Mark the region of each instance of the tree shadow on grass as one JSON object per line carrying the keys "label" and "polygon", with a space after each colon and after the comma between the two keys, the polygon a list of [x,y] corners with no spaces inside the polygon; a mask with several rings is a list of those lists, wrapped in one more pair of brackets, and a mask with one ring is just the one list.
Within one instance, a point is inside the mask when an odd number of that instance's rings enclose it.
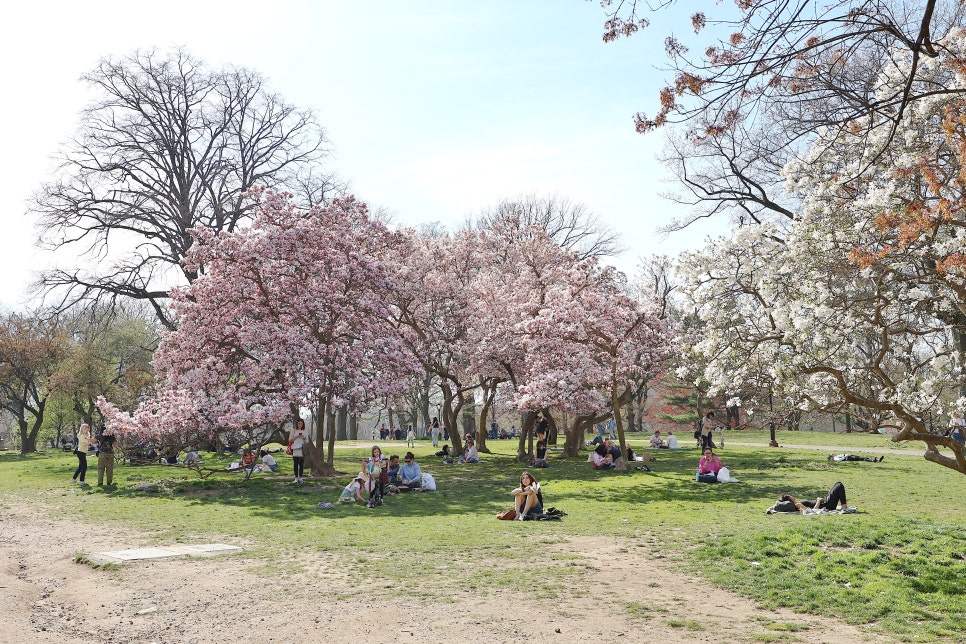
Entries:
{"label": "tree shadow on grass", "polygon": [[[161,497],[179,501],[188,508],[232,507],[255,519],[303,522],[320,517],[335,521],[367,514],[374,517],[420,517],[495,514],[514,505],[510,491],[518,485],[520,474],[527,469],[542,482],[546,506],[568,507],[599,503],[634,504],[653,502],[702,503],[721,501],[739,504],[755,503],[767,507],[777,495],[789,491],[805,498],[824,494],[828,490],[790,490],[784,479],[788,470],[807,470],[814,466],[814,456],[806,454],[798,458],[766,451],[721,455],[741,482],[730,484],[704,484],[693,481],[698,455],[696,450],[660,451],[655,462],[648,463],[654,472],[594,470],[584,458],[554,459],[549,469],[529,469],[508,456],[489,454],[480,465],[447,465],[431,459],[419,462],[424,470],[432,473],[437,482],[438,491],[410,492],[387,496],[383,506],[370,509],[359,503],[341,505],[336,502],[343,487],[351,480],[351,475],[322,479],[310,479],[300,486],[283,477],[257,477],[244,482],[239,475],[221,475],[207,479],[163,480]],[[166,468],[131,468],[127,466],[119,469],[142,474],[128,479],[127,483],[110,491],[111,496],[135,498],[150,494],[134,490],[135,480],[158,480],[151,475],[166,472]],[[335,465],[350,471],[358,460],[348,457]],[[318,502],[334,503],[331,509],[317,509]]]}

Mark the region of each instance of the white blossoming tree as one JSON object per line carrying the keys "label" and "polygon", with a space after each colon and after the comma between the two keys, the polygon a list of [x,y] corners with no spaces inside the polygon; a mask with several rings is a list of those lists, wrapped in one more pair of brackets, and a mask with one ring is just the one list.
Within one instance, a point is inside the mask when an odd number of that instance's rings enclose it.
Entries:
{"label": "white blossoming tree", "polygon": [[[802,207],[784,231],[772,226],[747,227],[684,259],[682,266],[690,294],[706,319],[705,336],[692,350],[706,360],[705,377],[722,393],[737,391],[765,365],[777,396],[801,409],[833,410],[847,403],[877,412],[897,426],[896,441],[923,441],[926,459],[966,474],[963,445],[932,429],[929,418],[964,406],[963,334],[966,329],[966,262],[964,200],[966,174],[966,103],[948,88],[964,88],[964,34],[950,34],[941,56],[920,62],[910,90],[922,96],[897,122],[870,116],[856,120],[853,127],[821,133],[808,156],[787,165],[785,174]],[[878,80],[880,93],[888,93],[909,80],[902,62],[884,71]],[[945,89],[929,98],[930,87]]]}

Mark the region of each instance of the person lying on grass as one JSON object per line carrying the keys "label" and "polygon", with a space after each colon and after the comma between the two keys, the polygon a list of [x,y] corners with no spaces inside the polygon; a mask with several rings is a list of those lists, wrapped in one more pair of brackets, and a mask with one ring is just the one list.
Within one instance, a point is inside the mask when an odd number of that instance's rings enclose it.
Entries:
{"label": "person lying on grass", "polygon": [[847,454],[828,454],[827,460],[840,462],[851,461],[880,462],[884,459],[884,455],[878,458],[865,456],[859,456],[845,453]]}
{"label": "person lying on grass", "polygon": [[522,521],[528,514],[536,516],[543,513],[543,503],[542,494],[539,483],[528,471],[523,471],[520,477],[520,486],[512,491],[515,501],[515,505],[516,519]]}
{"label": "person lying on grass", "polygon": [[837,510],[840,504],[843,510],[848,508],[846,497],[846,491],[844,485],[840,482],[836,482],[825,497],[820,497],[813,500],[804,500],[800,501],[790,494],[783,494],[778,497],[779,501],[791,501],[799,511],[810,509],[818,510],[822,509],[831,510]]}

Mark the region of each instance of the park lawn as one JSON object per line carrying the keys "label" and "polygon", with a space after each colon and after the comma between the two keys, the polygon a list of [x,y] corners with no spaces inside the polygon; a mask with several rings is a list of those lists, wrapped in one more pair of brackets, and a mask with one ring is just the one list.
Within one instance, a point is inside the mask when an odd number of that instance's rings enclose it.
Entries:
{"label": "park lawn", "polygon": [[[776,438],[780,445],[823,446],[837,446],[841,452],[853,448],[863,448],[870,449],[879,448],[921,453],[922,449],[920,445],[906,442],[893,443],[889,435],[865,433],[836,433],[809,431],[777,431]],[[767,446],[771,436],[767,430],[726,430],[726,447],[729,442]],[[689,433],[686,441],[680,444],[692,445],[693,441]]]}
{"label": "park lawn", "polygon": [[[282,473],[278,477],[257,475],[246,484],[239,475],[220,474],[205,480],[182,468],[121,466],[115,471],[116,489],[79,488],[68,484],[76,460],[70,454],[0,455],[0,493],[36,501],[46,511],[108,525],[131,526],[154,536],[155,543],[228,541],[246,546],[264,569],[280,575],[303,570],[293,553],[303,549],[322,552],[339,572],[348,566],[390,588],[418,578],[423,594],[452,602],[457,588],[467,586],[482,590],[515,587],[523,570],[542,567],[541,575],[526,574],[527,581],[541,597],[573,596],[588,568],[583,560],[546,554],[543,562],[533,557],[570,536],[622,541],[625,547],[663,553],[672,565],[703,576],[712,584],[755,599],[765,607],[781,606],[817,616],[836,616],[856,624],[874,624],[906,641],[959,641],[966,611],[965,476],[928,463],[914,453],[887,456],[883,463],[828,463],[823,451],[726,446],[721,457],[741,483],[705,485],[692,481],[698,450],[659,451],[652,472],[594,472],[584,459],[552,459],[553,467],[535,472],[544,487],[545,503],[569,513],[561,522],[500,522],[493,514],[512,505],[508,494],[523,469],[512,461],[517,441],[490,441],[482,464],[474,466],[441,465],[427,442],[417,442],[417,461],[438,480],[439,491],[390,496],[383,508],[367,509],[358,504],[322,510],[315,507],[320,500],[333,501],[369,452],[369,443],[339,444],[335,464],[347,476],[295,486],[291,482],[291,460],[281,456]],[[846,484],[850,503],[861,513],[842,516],[765,516],[764,511],[778,494],[788,491],[805,498],[822,495],[838,479]],[[851,447],[855,435],[821,434],[818,444]],[[647,597],[646,580],[622,599],[629,611]],[[160,495],[133,491],[138,483],[162,481]],[[799,433],[780,433],[780,442],[802,444]],[[385,454],[406,452],[401,443],[383,443]],[[222,462],[214,455],[204,455],[209,463]]]}

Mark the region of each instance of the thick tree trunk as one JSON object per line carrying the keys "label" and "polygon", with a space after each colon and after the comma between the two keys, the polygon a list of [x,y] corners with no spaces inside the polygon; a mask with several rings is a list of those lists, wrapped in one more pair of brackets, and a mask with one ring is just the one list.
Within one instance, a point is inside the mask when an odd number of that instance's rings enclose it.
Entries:
{"label": "thick tree trunk", "polygon": [[331,446],[328,462],[325,458],[323,438],[325,434],[325,420],[332,416],[328,412],[328,406],[325,399],[321,399],[317,405],[315,435],[313,439],[311,436],[304,453],[308,463],[310,475],[314,477],[322,477],[333,476],[337,474],[332,461]]}
{"label": "thick tree trunk", "polygon": [[547,421],[547,445],[556,445],[558,433],[558,426],[555,418],[551,415],[547,409],[544,409],[543,414]]}
{"label": "thick tree trunk", "polygon": [[452,448],[452,453],[456,456],[462,455],[463,450],[463,444],[458,425],[459,414],[466,400],[461,392],[454,394],[452,387],[446,382],[440,386],[443,397],[443,403],[441,408],[442,420],[443,425],[448,431]]}
{"label": "thick tree trunk", "polygon": [[521,433],[518,443],[518,450],[516,458],[517,462],[525,462],[529,457],[532,452],[527,449],[528,442],[532,449],[532,437],[536,416],[536,412],[525,412],[521,419]]}
{"label": "thick tree trunk", "polygon": [[348,435],[347,428],[348,412],[346,407],[342,407],[337,410],[336,435],[336,440],[348,440]]}

